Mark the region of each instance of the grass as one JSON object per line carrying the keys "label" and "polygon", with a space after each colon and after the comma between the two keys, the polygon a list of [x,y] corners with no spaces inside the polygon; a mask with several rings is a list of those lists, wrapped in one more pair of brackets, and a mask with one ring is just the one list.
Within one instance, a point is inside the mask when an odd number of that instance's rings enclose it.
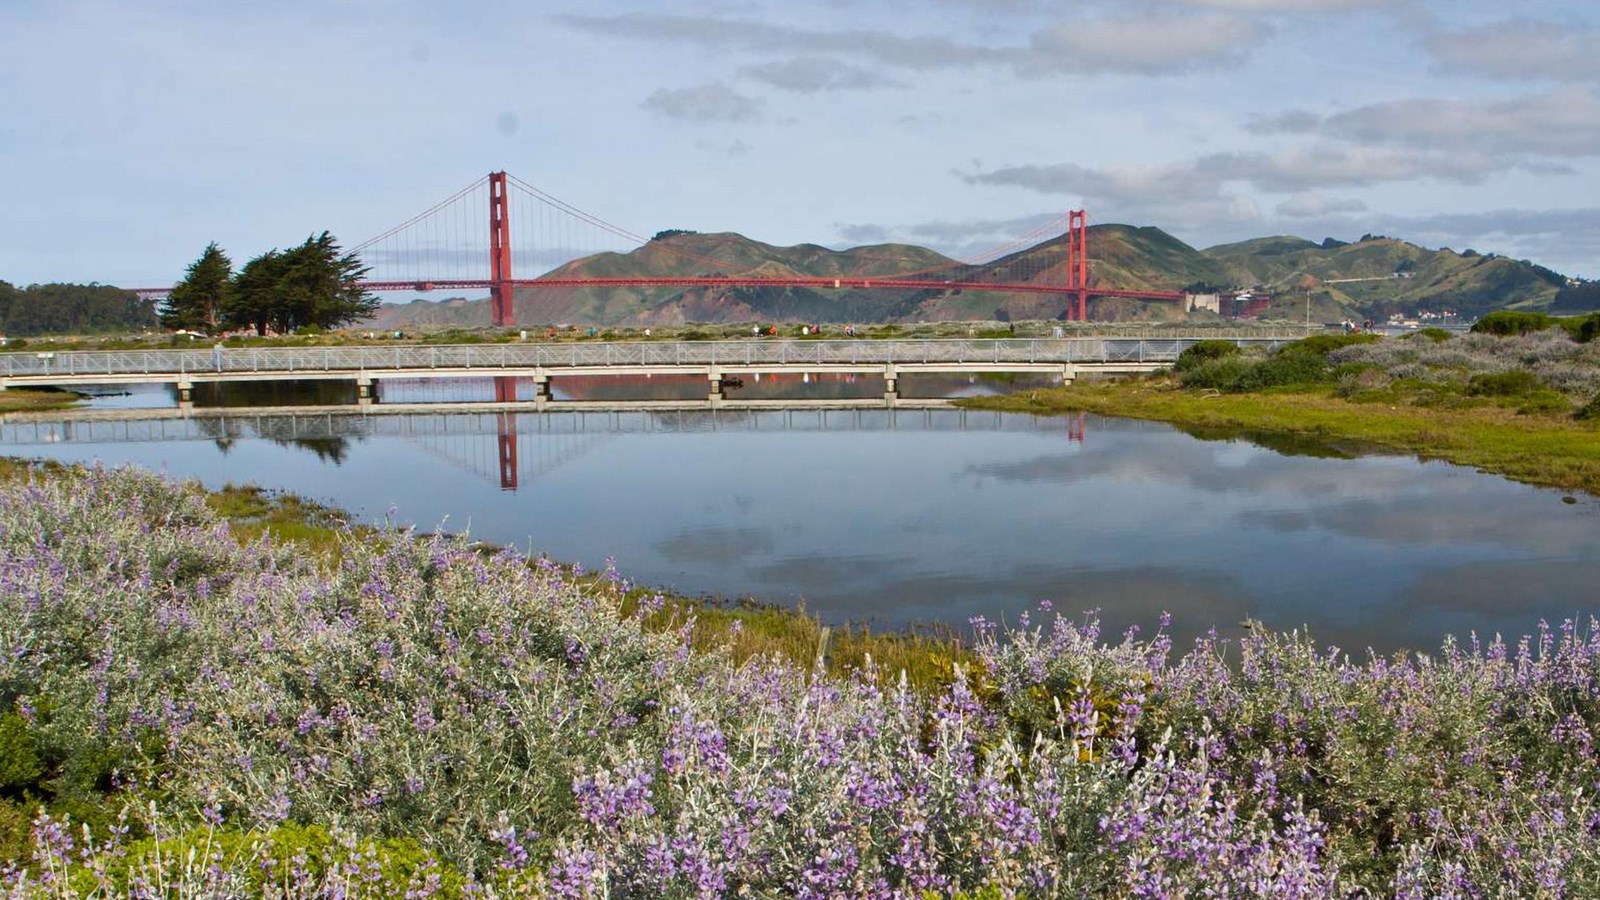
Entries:
{"label": "grass", "polygon": [[1600,494],[1600,422],[1575,420],[1565,413],[1520,412],[1491,402],[1450,408],[1422,407],[1396,395],[1391,403],[1363,402],[1338,398],[1331,387],[1225,394],[1181,389],[1170,376],[1159,375],[1133,380],[1088,383],[959,401],[960,405],[971,408],[1045,414],[1079,411],[1168,422],[1186,430],[1203,429],[1210,438],[1222,433],[1260,432],[1317,438],[1330,443],[1348,443],[1464,465],[1526,483]]}
{"label": "grass", "polygon": [[41,411],[59,409],[69,407],[81,399],[81,395],[71,391],[44,389],[14,389],[0,390],[0,413]]}
{"label": "grass", "polygon": [[[780,658],[804,667],[817,666],[830,676],[843,677],[859,672],[905,673],[909,685],[922,690],[939,690],[950,685],[955,664],[970,666],[974,657],[953,629],[937,628],[899,632],[875,632],[862,625],[829,626],[807,612],[747,600],[732,604],[702,599],[667,597],[666,606],[646,623],[656,630],[676,630],[692,619],[691,645],[700,652],[726,651],[736,664],[758,657]],[[634,589],[623,600],[624,613],[631,613],[640,599],[655,592]]]}

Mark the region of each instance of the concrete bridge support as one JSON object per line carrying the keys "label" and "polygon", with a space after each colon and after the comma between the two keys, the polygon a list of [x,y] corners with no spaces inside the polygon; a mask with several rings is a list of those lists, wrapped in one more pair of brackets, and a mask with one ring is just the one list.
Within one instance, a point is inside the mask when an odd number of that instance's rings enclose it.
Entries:
{"label": "concrete bridge support", "polygon": [[898,370],[893,364],[885,365],[884,377],[885,383],[885,392],[884,397],[886,404],[892,405],[898,398]]}

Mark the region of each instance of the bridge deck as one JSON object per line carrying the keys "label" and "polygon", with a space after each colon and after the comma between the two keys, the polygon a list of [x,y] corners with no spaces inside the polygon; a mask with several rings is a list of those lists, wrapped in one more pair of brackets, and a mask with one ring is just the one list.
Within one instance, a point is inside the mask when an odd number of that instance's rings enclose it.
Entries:
{"label": "bridge deck", "polygon": [[[523,376],[541,379],[568,374],[641,374],[702,373],[714,379],[725,373],[843,372],[882,373],[890,377],[919,372],[1061,372],[1069,378],[1074,370],[1145,371],[1172,363],[1182,351],[1202,337],[1168,338],[1099,338],[963,340],[761,340],[682,342],[527,343],[425,346],[25,352],[0,353],[0,387],[105,383],[192,383],[239,380],[354,379],[366,382],[382,378]],[[1284,341],[1278,338],[1235,338],[1236,343],[1276,345]]]}

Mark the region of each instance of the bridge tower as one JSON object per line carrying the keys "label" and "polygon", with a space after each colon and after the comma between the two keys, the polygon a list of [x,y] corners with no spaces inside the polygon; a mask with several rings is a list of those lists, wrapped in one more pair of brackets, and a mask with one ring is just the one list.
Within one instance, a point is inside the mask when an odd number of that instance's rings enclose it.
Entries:
{"label": "bridge tower", "polygon": [[508,194],[506,172],[500,171],[489,174],[490,208],[490,277],[492,324],[498,327],[512,326],[515,318]]}
{"label": "bridge tower", "polygon": [[1068,287],[1075,289],[1075,293],[1069,295],[1067,320],[1080,322],[1087,321],[1088,271],[1086,210],[1080,209],[1069,211],[1069,225],[1067,239]]}

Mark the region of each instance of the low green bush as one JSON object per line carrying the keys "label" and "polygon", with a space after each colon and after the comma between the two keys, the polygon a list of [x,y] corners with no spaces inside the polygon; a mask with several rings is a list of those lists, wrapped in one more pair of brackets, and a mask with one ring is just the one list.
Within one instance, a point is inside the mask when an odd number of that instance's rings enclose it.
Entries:
{"label": "low green bush", "polygon": [[1239,389],[1235,386],[1256,365],[1255,361],[1237,355],[1223,357],[1202,362],[1180,373],[1180,383],[1187,388],[1216,390],[1226,392],[1234,392]]}
{"label": "low green bush", "polygon": [[1520,415],[1553,414],[1561,414],[1569,412],[1572,408],[1572,402],[1559,392],[1546,388],[1542,388],[1528,395],[1517,405],[1516,410]]}
{"label": "low green bush", "polygon": [[1174,370],[1181,373],[1195,368],[1209,361],[1238,355],[1241,349],[1235,342],[1224,340],[1203,340],[1182,351],[1175,364]]}
{"label": "low green bush", "polygon": [[1567,318],[1560,320],[1561,327],[1580,343],[1588,343],[1600,336],[1600,311],[1587,316]]}
{"label": "low green bush", "polygon": [[1358,363],[1340,366],[1335,370],[1336,394],[1347,399],[1354,399],[1378,392],[1388,391],[1394,381],[1382,367],[1369,363]]}
{"label": "low green bush", "polygon": [[1289,354],[1310,354],[1318,356],[1325,356],[1331,352],[1348,346],[1378,342],[1382,339],[1380,335],[1369,332],[1351,332],[1313,335],[1283,346],[1277,351],[1278,355]]}
{"label": "low green bush", "polygon": [[1585,405],[1576,411],[1574,418],[1581,420],[1600,420],[1600,394],[1598,394]]}
{"label": "low green bush", "polygon": [[1526,397],[1542,387],[1540,380],[1531,372],[1523,369],[1509,370],[1511,371],[1475,375],[1469,380],[1467,391],[1469,395],[1488,397]]}
{"label": "low green bush", "polygon": [[1442,328],[1434,327],[1424,328],[1405,336],[1408,339],[1425,339],[1438,344],[1450,340],[1453,336],[1452,332]]}
{"label": "low green bush", "polygon": [[1236,390],[1249,391],[1279,387],[1308,386],[1325,383],[1331,380],[1333,370],[1325,358],[1325,352],[1290,350],[1296,345],[1288,345],[1273,356],[1259,363],[1243,376],[1236,386]]}
{"label": "low green bush", "polygon": [[1471,328],[1472,333],[1483,333],[1501,336],[1523,335],[1546,330],[1557,325],[1557,320],[1545,314],[1507,310],[1498,310],[1482,317]]}

